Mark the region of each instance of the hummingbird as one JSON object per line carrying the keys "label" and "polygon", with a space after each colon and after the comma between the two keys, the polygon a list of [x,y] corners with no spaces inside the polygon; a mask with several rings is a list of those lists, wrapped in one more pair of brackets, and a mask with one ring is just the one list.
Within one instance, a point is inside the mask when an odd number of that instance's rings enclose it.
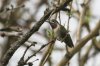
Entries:
{"label": "hummingbird", "polygon": [[74,47],[73,42],[69,33],[69,30],[66,30],[64,26],[58,23],[58,21],[54,19],[53,18],[50,22],[49,20],[49,23],[51,26],[54,32],[54,34],[57,39],[58,40],[65,43],[66,45],[67,46],[71,48]]}

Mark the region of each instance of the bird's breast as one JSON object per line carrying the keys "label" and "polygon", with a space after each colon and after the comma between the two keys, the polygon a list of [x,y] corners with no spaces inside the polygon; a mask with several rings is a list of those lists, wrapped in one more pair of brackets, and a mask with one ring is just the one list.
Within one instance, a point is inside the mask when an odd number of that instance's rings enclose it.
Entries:
{"label": "bird's breast", "polygon": [[59,39],[60,37],[60,26],[58,24],[57,28],[54,29],[54,33],[56,38],[59,40],[61,39]]}

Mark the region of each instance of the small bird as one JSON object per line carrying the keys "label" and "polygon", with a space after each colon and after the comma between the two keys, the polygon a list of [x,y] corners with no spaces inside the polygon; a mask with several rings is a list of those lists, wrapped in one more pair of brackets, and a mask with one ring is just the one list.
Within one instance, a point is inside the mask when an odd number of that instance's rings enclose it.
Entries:
{"label": "small bird", "polygon": [[70,35],[68,30],[65,29],[65,27],[58,23],[58,21],[54,19],[52,19],[49,23],[51,26],[57,39],[58,40],[65,43],[67,46],[72,48],[73,46],[74,48],[73,42]]}

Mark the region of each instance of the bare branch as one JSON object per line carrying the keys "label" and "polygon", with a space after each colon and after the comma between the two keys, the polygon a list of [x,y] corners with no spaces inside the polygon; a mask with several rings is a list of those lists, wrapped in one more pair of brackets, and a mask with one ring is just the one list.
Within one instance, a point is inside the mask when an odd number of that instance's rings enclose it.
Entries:
{"label": "bare branch", "polygon": [[54,42],[49,44],[48,48],[45,53],[41,61],[39,66],[44,66],[44,65],[49,58],[53,49],[55,41]]}

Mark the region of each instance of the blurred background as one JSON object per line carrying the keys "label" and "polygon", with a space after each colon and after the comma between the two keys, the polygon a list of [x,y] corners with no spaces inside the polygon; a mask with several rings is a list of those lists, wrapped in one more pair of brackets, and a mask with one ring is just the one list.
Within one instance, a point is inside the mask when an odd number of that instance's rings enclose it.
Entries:
{"label": "blurred background", "polygon": [[[51,8],[50,9],[57,7],[54,5],[59,1],[57,0],[0,0],[0,59],[2,59],[2,58],[11,45],[12,44],[25,34],[40,20],[43,15],[44,17],[44,12],[47,8]],[[73,0],[72,5],[71,7],[69,4],[68,8],[72,7],[71,8],[71,11],[69,23],[69,28],[70,32],[69,32],[72,38],[75,47],[78,40],[79,40],[88,35],[90,32],[96,25],[96,23],[100,22],[99,19],[100,21],[100,0]],[[78,53],[74,55],[70,61],[70,62],[69,66],[100,66],[100,35],[95,38],[94,38],[87,42],[87,43]],[[50,40],[50,39],[47,34],[47,30],[51,30],[51,25],[50,27],[49,23],[45,22],[40,28],[39,31],[34,34],[20,47],[19,47],[10,60],[8,66],[17,66],[18,64],[18,62],[22,56],[27,46],[31,45],[32,42],[36,42],[38,43],[34,46],[30,47],[30,48],[25,55],[25,59],[26,59],[35,52],[43,45],[48,43]],[[53,50],[49,59],[44,66],[57,66],[57,65],[61,60],[65,53],[66,53],[65,44],[57,40],[56,41]],[[46,47],[36,54],[37,55],[33,57],[28,61],[31,62],[34,61],[33,63],[33,66],[39,66],[39,62],[40,63],[43,56],[48,47]],[[68,23],[69,15],[67,11],[60,11],[60,14],[61,24],[65,26],[66,30],[67,29]],[[80,22],[81,18],[83,23],[80,34],[80,37],[78,37],[78,32]],[[58,6],[66,0],[60,0],[60,1],[61,2],[56,5]],[[57,14],[56,19],[60,22],[59,18],[59,14]],[[83,18],[81,16],[81,14],[85,11]],[[85,8],[84,5],[85,3],[87,3]],[[83,58],[87,58],[83,61],[82,60]],[[55,15],[53,15],[53,20],[55,17]],[[37,59],[39,59],[40,60],[33,61]]]}

